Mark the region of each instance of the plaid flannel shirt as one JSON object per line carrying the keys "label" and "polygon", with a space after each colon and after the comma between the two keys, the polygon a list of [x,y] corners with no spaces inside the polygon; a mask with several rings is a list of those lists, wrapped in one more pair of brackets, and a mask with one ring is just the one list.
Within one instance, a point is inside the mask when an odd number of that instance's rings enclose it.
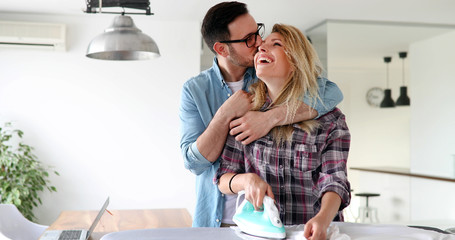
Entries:
{"label": "plaid flannel shirt", "polygon": [[279,147],[274,142],[270,134],[265,136],[246,146],[235,140],[234,136],[228,136],[224,150],[221,156],[222,160],[214,180],[217,184],[220,177],[225,173],[256,173],[271,186],[280,212],[280,217],[284,224],[288,225],[299,224],[304,224],[320,211],[322,195],[327,192],[336,192],[343,200],[335,220],[343,221],[342,209],[349,205],[350,199],[350,184],[347,178],[347,169],[346,165],[350,143],[350,134],[343,114],[338,108],[319,118],[319,127],[309,135],[295,123],[292,141]]}

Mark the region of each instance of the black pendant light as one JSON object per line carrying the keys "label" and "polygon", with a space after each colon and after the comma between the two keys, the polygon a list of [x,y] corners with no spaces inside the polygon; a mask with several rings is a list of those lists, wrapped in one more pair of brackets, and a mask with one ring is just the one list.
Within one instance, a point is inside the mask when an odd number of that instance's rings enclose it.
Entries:
{"label": "black pendant light", "polygon": [[386,63],[387,69],[387,73],[386,77],[387,81],[386,84],[386,88],[384,91],[384,97],[380,105],[381,108],[386,108],[395,107],[395,105],[394,101],[391,96],[391,90],[389,87],[389,66],[388,66],[391,61],[392,57],[384,57],[384,62]]}
{"label": "black pendant light", "polygon": [[396,105],[399,106],[409,106],[410,104],[410,99],[407,95],[407,88],[404,83],[405,79],[404,60],[407,56],[407,52],[399,52],[399,57],[403,60],[402,63],[402,70],[403,86],[400,87],[400,95],[396,102]]}

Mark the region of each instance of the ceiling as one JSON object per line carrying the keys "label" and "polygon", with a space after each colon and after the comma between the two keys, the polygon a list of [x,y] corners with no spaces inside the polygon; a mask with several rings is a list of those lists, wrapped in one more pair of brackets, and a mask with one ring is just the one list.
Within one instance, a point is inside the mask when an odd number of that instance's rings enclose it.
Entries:
{"label": "ceiling", "polygon": [[[244,0],[252,14],[258,22],[264,22],[269,26],[277,22],[292,24],[302,29],[306,29],[326,19],[374,20],[404,22],[419,22],[443,24],[455,24],[455,1],[451,0],[335,0],[284,0],[276,1]],[[201,21],[208,8],[221,1],[217,0],[150,0],[150,6],[156,20],[166,20]],[[0,20],[2,12],[75,15],[82,14],[85,7],[85,0],[0,0]]]}
{"label": "ceiling", "polygon": [[[455,26],[455,0],[449,0],[281,0],[277,1],[271,0],[266,1],[256,0],[240,0],[248,5],[250,12],[257,22],[262,22],[266,24],[266,30],[270,31],[271,26],[275,23],[284,23],[293,25],[303,30],[309,29],[328,19],[345,20],[378,21],[395,22],[410,24],[423,23],[427,24],[450,25]],[[385,49],[396,52],[396,49],[403,49],[403,45],[416,40],[409,38],[414,35],[402,32],[395,38],[390,38],[380,44],[376,41],[383,39],[374,34],[361,34],[360,38],[364,40],[360,42],[369,44],[362,49],[369,49],[360,53],[359,36],[352,34],[338,41],[341,51],[338,55],[344,59],[338,62],[356,66],[357,62],[348,60],[347,56],[364,61],[366,55],[374,65],[378,63],[386,53]],[[194,21],[201,22],[208,8],[223,0],[150,0],[151,11],[155,14],[149,18],[158,21]],[[86,0],[0,0],[0,20],[2,20],[2,13],[19,13],[69,15],[84,15]],[[210,51],[204,51],[202,58],[202,69],[211,66],[213,57]],[[363,59],[355,55],[355,50],[360,54],[364,54]],[[427,34],[418,29],[419,36]],[[104,11],[114,11],[105,7]],[[402,45],[396,45],[400,40]],[[391,34],[385,34],[386,38]],[[356,44],[350,47],[354,41]],[[339,67],[347,67],[345,64]]]}
{"label": "ceiling", "polygon": [[[398,67],[401,69],[401,64],[395,64],[395,62],[401,62],[398,55],[399,52],[408,52],[412,44],[432,38],[455,30],[455,25],[408,23],[395,23],[375,21],[327,20],[324,23],[307,30],[306,34],[310,37],[318,52],[323,63],[327,64],[325,58],[330,58],[330,70],[336,69],[346,71],[359,70],[359,66],[370,69],[375,68],[384,69],[383,57],[392,57],[392,62],[391,67]],[[325,65],[326,70],[328,65]]]}

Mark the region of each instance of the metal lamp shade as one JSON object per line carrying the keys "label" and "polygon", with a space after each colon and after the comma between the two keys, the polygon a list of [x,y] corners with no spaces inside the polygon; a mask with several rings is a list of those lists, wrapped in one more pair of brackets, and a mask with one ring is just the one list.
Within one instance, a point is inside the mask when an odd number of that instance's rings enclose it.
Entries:
{"label": "metal lamp shade", "polygon": [[410,104],[410,99],[407,95],[407,87],[403,86],[401,87],[400,88],[400,95],[396,102],[396,105],[399,106],[409,106]]}
{"label": "metal lamp shade", "polygon": [[105,60],[146,60],[155,58],[161,56],[157,45],[153,39],[145,34],[143,34],[141,30],[136,27],[131,17],[122,15],[114,18],[112,25],[106,29],[104,33],[99,35],[92,40],[89,45],[87,51],[86,56],[90,58]]}
{"label": "metal lamp shade", "polygon": [[385,89],[384,92],[384,98],[382,102],[380,103],[380,107],[383,108],[395,107],[395,104],[391,96],[391,89]]}

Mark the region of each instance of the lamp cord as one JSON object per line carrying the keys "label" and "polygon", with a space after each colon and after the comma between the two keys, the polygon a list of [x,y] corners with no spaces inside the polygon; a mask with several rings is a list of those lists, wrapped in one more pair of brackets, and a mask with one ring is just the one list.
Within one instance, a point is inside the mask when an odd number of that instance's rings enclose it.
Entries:
{"label": "lamp cord", "polygon": [[404,62],[404,58],[403,57],[402,66],[402,78],[403,86],[405,86],[405,75],[404,64],[405,66]]}
{"label": "lamp cord", "polygon": [[386,67],[387,71],[387,74],[386,79],[387,79],[386,83],[386,87],[388,90],[389,86],[389,66],[387,62],[387,69]]}

